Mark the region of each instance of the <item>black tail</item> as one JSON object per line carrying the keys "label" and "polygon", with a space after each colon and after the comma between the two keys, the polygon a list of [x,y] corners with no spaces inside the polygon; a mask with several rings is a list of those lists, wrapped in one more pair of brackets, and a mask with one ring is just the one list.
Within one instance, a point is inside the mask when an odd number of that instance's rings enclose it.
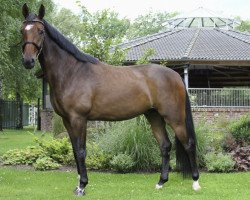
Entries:
{"label": "black tail", "polygon": [[[183,177],[190,177],[192,174],[192,172],[190,160],[188,156],[188,154],[184,147],[177,137],[175,137],[176,145],[176,159],[177,169],[181,171],[183,173]],[[194,128],[193,120],[192,115],[190,102],[189,97],[187,91],[186,93],[186,106],[185,110],[186,114],[186,121],[185,119],[186,125],[186,129],[189,139],[188,146],[190,146],[190,148],[194,148],[194,149],[191,150],[196,154],[195,152],[196,146],[195,148],[196,143],[196,138]]]}

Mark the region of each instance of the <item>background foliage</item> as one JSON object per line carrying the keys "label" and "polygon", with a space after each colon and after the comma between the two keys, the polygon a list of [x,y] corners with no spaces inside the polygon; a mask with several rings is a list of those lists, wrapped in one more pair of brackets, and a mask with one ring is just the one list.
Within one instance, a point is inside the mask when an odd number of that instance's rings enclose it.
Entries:
{"label": "background foliage", "polygon": [[[42,2],[45,5],[46,11],[45,19],[56,27],[76,45],[83,51],[92,55],[104,62],[115,65],[122,65],[127,52],[115,47],[118,43],[126,41],[134,38],[156,33],[160,31],[164,31],[166,28],[165,22],[170,18],[175,16],[177,12],[170,13],[164,12],[155,12],[150,11],[144,15],[140,15],[132,21],[128,19],[119,17],[119,14],[111,10],[102,10],[91,14],[84,6],[79,3],[81,11],[78,15],[65,8],[59,10],[54,4],[52,0],[0,0],[1,5],[0,10],[0,60],[0,77],[3,83],[3,97],[6,99],[15,99],[18,95],[27,102],[35,101],[41,94],[41,82],[35,78],[34,73],[40,67],[37,64],[36,69],[29,71],[25,70],[21,62],[21,46],[19,42],[21,38],[20,29],[23,19],[21,12],[22,5],[26,2],[29,6],[32,12],[36,12]],[[238,28],[241,31],[250,31],[249,20],[244,20]]]}
{"label": "background foliage", "polygon": [[132,22],[128,19],[119,17],[119,14],[110,10],[102,10],[91,14],[83,5],[79,5],[82,11],[78,15],[69,10],[64,8],[60,10],[55,6],[52,0],[8,0],[0,0],[1,5],[0,10],[0,43],[1,47],[0,52],[0,77],[3,83],[3,98],[8,99],[22,98],[24,101],[29,102],[35,101],[41,94],[41,82],[35,78],[34,73],[40,68],[38,64],[34,70],[29,71],[24,69],[21,62],[21,44],[19,43],[21,38],[20,30],[23,19],[21,9],[23,4],[27,3],[31,12],[36,12],[42,2],[45,5],[46,11],[45,19],[56,27],[76,45],[83,51],[92,55],[104,62],[115,65],[121,65],[127,52],[114,46],[121,42],[134,37],[142,36],[160,31],[164,27],[163,23],[170,17],[176,15],[169,13],[156,13],[150,12],[137,18]]}

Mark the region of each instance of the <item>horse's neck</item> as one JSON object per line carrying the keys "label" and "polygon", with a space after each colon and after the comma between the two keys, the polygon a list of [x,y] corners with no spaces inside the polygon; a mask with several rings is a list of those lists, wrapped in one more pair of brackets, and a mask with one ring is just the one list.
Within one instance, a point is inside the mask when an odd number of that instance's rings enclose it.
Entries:
{"label": "horse's neck", "polygon": [[[67,52],[61,49],[50,37],[46,36],[43,46],[43,50],[42,51],[41,56],[39,56],[39,61],[41,65],[47,80],[50,86],[55,85],[55,84],[59,85],[64,82],[64,80],[67,76],[64,75],[69,74],[70,67],[68,66],[69,60],[70,58],[72,61],[72,56],[69,56]],[[75,63],[71,61],[72,64]]]}

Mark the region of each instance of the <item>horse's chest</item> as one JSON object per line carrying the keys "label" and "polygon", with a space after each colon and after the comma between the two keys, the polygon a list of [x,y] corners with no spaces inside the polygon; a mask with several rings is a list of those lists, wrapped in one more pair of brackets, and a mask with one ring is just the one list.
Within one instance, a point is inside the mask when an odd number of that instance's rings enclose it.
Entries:
{"label": "horse's chest", "polygon": [[57,94],[55,93],[51,95],[51,103],[56,113],[62,116],[65,115],[78,114],[84,116],[88,113],[91,107],[92,102],[91,101],[91,95],[88,93],[87,92],[83,93],[74,93],[76,92],[70,93],[66,93],[64,92],[65,95]]}
{"label": "horse's chest", "polygon": [[51,92],[50,97],[51,104],[54,110],[57,114],[62,115],[64,112],[62,98],[58,98],[53,92],[52,94]]}

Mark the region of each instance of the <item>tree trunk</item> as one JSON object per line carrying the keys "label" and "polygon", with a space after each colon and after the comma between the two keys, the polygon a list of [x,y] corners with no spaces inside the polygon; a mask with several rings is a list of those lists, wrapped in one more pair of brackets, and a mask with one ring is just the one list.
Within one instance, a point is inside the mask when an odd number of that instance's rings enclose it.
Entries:
{"label": "tree trunk", "polygon": [[2,95],[2,79],[0,76],[0,131],[3,131],[2,122],[3,124],[2,120],[3,122],[3,117],[2,108],[3,104]]}
{"label": "tree trunk", "polygon": [[23,112],[23,103],[19,92],[16,93],[17,109],[17,124],[16,128],[19,129],[23,129],[23,121],[22,123],[23,116],[22,118]]}

